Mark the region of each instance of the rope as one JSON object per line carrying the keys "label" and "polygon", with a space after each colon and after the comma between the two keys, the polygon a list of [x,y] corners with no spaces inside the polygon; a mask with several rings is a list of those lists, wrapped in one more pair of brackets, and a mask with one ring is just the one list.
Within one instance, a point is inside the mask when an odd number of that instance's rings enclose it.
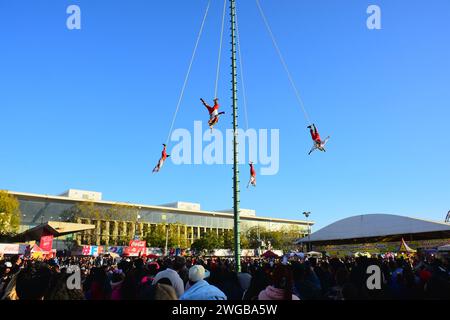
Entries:
{"label": "rope", "polygon": [[244,114],[245,118],[246,130],[248,130],[249,126],[248,121],[247,102],[245,86],[244,81],[244,73],[242,65],[242,59],[240,43],[239,29],[238,22],[238,18],[237,9],[236,12],[236,24],[237,44],[238,50],[239,64],[241,79],[241,84],[243,96]]}
{"label": "rope", "polygon": [[169,143],[170,137],[172,133],[175,122],[184,93],[188,80],[193,63],[195,56],[203,30],[208,13],[211,1],[212,0],[209,0],[206,8],[202,22],[196,41],[189,65],[184,81],[178,101],[174,115],[172,119],[172,121],[169,132],[166,142],[167,145]]}
{"label": "rope", "polygon": [[220,38],[219,49],[217,65],[216,74],[215,89],[214,94],[214,98],[217,98],[218,90],[218,86],[220,69],[220,65],[222,49],[223,40],[224,28],[225,23],[226,7],[227,0],[224,0],[223,10],[222,21],[221,31]]}
{"label": "rope", "polygon": [[309,125],[311,122],[308,114],[304,105],[303,101],[297,88],[290,72],[281,52],[274,35],[262,8],[259,2],[259,0],[255,0],[263,20],[272,40],[274,46],[277,52],[281,62],[286,72],[297,99],[306,119]]}

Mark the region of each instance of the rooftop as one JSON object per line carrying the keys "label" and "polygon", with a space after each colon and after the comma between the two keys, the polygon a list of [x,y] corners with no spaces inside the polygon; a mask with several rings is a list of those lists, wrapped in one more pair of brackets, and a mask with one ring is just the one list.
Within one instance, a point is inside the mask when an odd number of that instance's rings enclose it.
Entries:
{"label": "rooftop", "polygon": [[378,238],[396,235],[417,234],[443,232],[450,233],[450,224],[442,222],[432,221],[404,216],[389,214],[368,214],[364,215],[354,216],[337,221],[313,233],[308,237],[298,240],[298,243],[303,242],[331,242],[337,240],[351,240],[380,237]]}
{"label": "rooftop", "polygon": [[[98,204],[109,205],[123,205],[152,210],[166,212],[188,213],[200,215],[208,215],[231,218],[233,214],[231,210],[217,211],[212,211],[200,210],[200,204],[187,202],[177,202],[161,205],[155,205],[137,204],[126,202],[107,201],[103,200],[87,199],[81,196],[71,197],[67,195],[57,195],[59,196],[19,192],[13,191],[7,191],[10,193],[22,199],[30,199],[30,200],[38,198],[64,202],[82,202],[91,201]],[[255,210],[246,209],[242,209],[241,219],[245,220],[264,221],[298,224],[306,224],[313,225],[314,221],[297,220],[278,218],[256,216]],[[79,192],[84,192],[81,190],[76,190]],[[94,192],[92,191],[83,191],[86,192]]]}

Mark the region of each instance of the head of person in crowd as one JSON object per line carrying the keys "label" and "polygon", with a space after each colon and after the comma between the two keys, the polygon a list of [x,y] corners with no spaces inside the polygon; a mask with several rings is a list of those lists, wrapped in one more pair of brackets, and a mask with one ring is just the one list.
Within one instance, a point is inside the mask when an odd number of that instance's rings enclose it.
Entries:
{"label": "head of person in crowd", "polygon": [[178,298],[174,288],[170,285],[165,284],[161,283],[157,283],[155,286],[154,293],[154,300],[178,300]]}
{"label": "head of person in crowd", "polygon": [[270,285],[269,277],[268,276],[261,268],[257,268],[254,272],[251,279],[250,284],[248,288],[244,293],[243,298],[243,300],[256,300],[258,297],[259,293],[265,289],[266,287]]}
{"label": "head of person in crowd", "polygon": [[156,262],[150,262],[147,266],[148,274],[150,277],[154,277],[158,272],[160,268],[159,264]]}
{"label": "head of person in crowd", "polygon": [[40,263],[34,263],[36,264],[31,264],[20,270],[20,272],[18,273],[15,286],[17,295],[20,300],[42,300],[47,292],[48,292],[52,274],[50,270],[47,265]]}
{"label": "head of person in crowd", "polygon": [[172,264],[172,269],[178,272],[184,269],[186,264],[186,260],[185,258],[180,256],[176,256]]}
{"label": "head of person in crowd", "polygon": [[227,296],[220,289],[215,286],[208,283],[205,279],[209,277],[209,271],[205,269],[202,265],[193,265],[189,270],[189,283],[190,287],[184,293],[180,298],[180,300],[227,300]]}
{"label": "head of person in crowd", "polygon": [[270,285],[264,290],[259,294],[258,299],[261,300],[299,300],[299,298],[293,294],[293,277],[292,272],[290,266],[280,264],[276,265],[272,275],[272,285]]}
{"label": "head of person in crowd", "polygon": [[[50,287],[44,297],[45,300],[85,300],[85,297],[81,288],[81,283],[75,281],[75,284],[71,279],[71,275],[66,273],[55,273],[55,271],[52,275],[52,279]],[[80,285],[80,288],[75,286]],[[71,285],[69,288],[69,281]]]}

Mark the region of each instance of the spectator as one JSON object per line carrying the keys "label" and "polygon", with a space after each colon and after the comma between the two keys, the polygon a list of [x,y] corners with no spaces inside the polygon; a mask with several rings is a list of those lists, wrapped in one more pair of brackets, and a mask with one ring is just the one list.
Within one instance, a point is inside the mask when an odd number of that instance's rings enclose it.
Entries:
{"label": "spectator", "polygon": [[275,267],[272,279],[272,285],[270,285],[258,295],[258,300],[300,300],[297,296],[293,294],[293,277],[292,272],[289,267],[281,264],[280,264]]}
{"label": "spectator", "polygon": [[208,277],[208,273],[204,270],[206,269],[201,265],[193,265],[189,270],[189,282],[190,286],[188,290],[180,297],[180,300],[227,300],[226,296],[221,290],[205,281],[204,279]]}
{"label": "spectator", "polygon": [[34,265],[30,265],[25,268],[20,270],[17,276],[16,283],[16,291],[17,295],[20,300],[43,300],[45,295],[49,289],[49,285],[51,278],[51,271],[47,266],[43,264],[38,263]]}
{"label": "spectator", "polygon": [[257,300],[258,298],[259,293],[265,289],[269,284],[269,282],[268,278],[266,274],[263,270],[259,268],[255,272],[251,279],[249,287],[244,293],[243,296],[243,300]]}
{"label": "spectator", "polygon": [[165,270],[159,272],[155,277],[153,281],[153,285],[157,283],[159,279],[164,278],[169,278],[171,285],[175,290],[177,297],[181,297],[184,292],[184,283],[178,273],[180,271],[185,267],[186,262],[184,258],[180,257],[176,257],[172,265],[172,269],[169,265]]}

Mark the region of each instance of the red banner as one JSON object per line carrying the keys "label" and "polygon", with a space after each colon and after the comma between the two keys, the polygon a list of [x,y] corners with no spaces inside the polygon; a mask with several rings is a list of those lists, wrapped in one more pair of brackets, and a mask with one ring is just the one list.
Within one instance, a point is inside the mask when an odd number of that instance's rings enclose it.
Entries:
{"label": "red banner", "polygon": [[124,253],[124,255],[129,256],[135,256],[144,255],[146,252],[146,241],[136,240],[131,240],[129,246],[125,248]]}
{"label": "red banner", "polygon": [[85,245],[84,245],[82,249],[82,254],[83,256],[87,256],[90,255],[91,250],[91,246]]}
{"label": "red banner", "polygon": [[39,247],[43,250],[48,252],[52,251],[53,241],[53,235],[50,235],[46,236],[42,236],[40,240],[40,244]]}
{"label": "red banner", "polygon": [[145,248],[146,246],[146,241],[138,240],[131,240],[129,244],[130,247],[132,247]]}

